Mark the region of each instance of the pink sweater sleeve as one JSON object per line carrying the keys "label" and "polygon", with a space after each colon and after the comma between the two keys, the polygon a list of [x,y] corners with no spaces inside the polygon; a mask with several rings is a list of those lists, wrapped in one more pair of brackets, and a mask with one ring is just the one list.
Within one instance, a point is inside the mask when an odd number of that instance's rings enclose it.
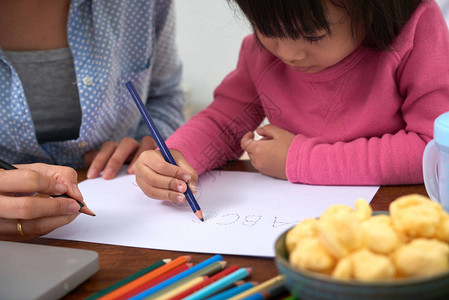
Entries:
{"label": "pink sweater sleeve", "polygon": [[[372,93],[386,85],[395,84],[403,100],[400,111],[405,124],[403,129],[393,133],[384,134],[377,137],[361,138],[345,142],[326,143],[317,137],[313,138],[297,135],[290,148],[287,159],[287,176],[290,181],[313,184],[358,185],[382,185],[422,183],[422,156],[426,143],[433,137],[433,122],[436,117],[449,109],[449,34],[442,15],[434,1],[423,1],[427,2],[419,7],[394,43],[393,47],[398,61],[396,70],[392,73],[395,78],[386,74],[376,82],[371,84]],[[390,122],[380,118],[377,122]],[[383,109],[378,107],[371,111],[376,115],[376,109]]]}
{"label": "pink sweater sleeve", "polygon": [[176,131],[167,141],[167,146],[181,152],[196,171],[200,174],[207,170],[222,166],[229,160],[238,159],[243,152],[240,146],[240,140],[246,132],[255,130],[262,121],[264,117],[252,79],[247,68],[245,57],[245,42],[244,40],[236,69],[227,76],[217,88],[214,93],[214,101],[205,109],[193,117]]}

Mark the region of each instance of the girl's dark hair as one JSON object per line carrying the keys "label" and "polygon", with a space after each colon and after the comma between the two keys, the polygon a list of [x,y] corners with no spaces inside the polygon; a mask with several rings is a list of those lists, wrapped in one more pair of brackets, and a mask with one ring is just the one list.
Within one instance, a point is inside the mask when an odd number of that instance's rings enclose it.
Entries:
{"label": "girl's dark hair", "polygon": [[402,28],[422,0],[227,0],[237,4],[255,29],[265,36],[275,38],[285,38],[296,39],[306,36],[313,36],[323,30],[330,32],[330,24],[326,14],[326,2],[342,10],[346,15],[350,17],[352,33],[355,38],[363,37],[363,45],[374,49],[383,50],[389,49],[393,41],[397,36]]}

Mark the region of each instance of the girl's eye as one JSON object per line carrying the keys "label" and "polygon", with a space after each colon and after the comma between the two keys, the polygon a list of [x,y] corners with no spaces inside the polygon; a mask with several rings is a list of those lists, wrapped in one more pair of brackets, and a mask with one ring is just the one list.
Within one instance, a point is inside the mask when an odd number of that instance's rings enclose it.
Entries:
{"label": "girl's eye", "polygon": [[325,38],[326,35],[322,35],[320,36],[304,36],[303,39],[309,42],[311,42],[311,43],[320,41]]}

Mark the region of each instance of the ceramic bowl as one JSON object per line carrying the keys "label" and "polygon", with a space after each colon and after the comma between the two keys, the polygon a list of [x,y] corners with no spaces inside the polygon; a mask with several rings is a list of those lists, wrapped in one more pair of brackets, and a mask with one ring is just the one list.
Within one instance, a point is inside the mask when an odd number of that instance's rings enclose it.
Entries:
{"label": "ceramic bowl", "polygon": [[449,299],[449,271],[444,273],[429,277],[367,283],[366,282],[337,280],[325,275],[295,268],[289,264],[285,241],[288,230],[276,239],[275,248],[275,262],[280,273],[286,276],[286,286],[294,296],[301,300],[336,300],[340,299],[349,300],[410,300]]}

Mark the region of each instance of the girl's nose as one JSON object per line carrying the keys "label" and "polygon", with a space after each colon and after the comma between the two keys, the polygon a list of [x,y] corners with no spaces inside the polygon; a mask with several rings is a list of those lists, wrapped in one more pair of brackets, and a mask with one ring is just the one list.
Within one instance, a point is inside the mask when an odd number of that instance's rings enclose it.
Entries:
{"label": "girl's nose", "polygon": [[306,53],[305,49],[302,49],[297,46],[299,45],[294,45],[290,42],[280,42],[277,47],[276,55],[284,61],[287,62],[301,61],[302,60],[306,57]]}

